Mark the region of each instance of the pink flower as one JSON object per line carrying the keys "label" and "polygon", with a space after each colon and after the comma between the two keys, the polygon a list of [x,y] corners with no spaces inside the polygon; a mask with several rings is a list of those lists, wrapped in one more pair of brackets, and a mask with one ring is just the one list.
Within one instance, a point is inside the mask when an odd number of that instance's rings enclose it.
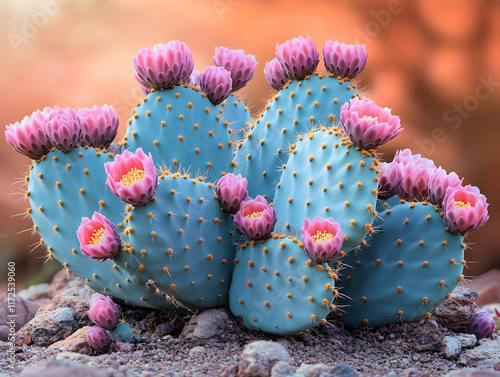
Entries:
{"label": "pink flower", "polygon": [[119,124],[118,116],[114,108],[108,105],[104,105],[103,107],[95,106],[92,108],[82,108],[78,110],[78,116],[80,120],[82,128],[80,143],[84,146],[107,148],[116,136]]}
{"label": "pink flower", "polygon": [[231,94],[232,82],[231,76],[230,72],[225,69],[221,67],[208,66],[204,72],[201,79],[201,90],[206,93],[209,100],[215,105],[217,105],[224,101]]}
{"label": "pink flower", "polygon": [[81,133],[81,126],[80,121],[76,113],[73,109],[67,108],[63,109],[55,105],[51,110],[51,111],[45,114],[45,123],[47,137],[53,146],[64,152],[68,152],[75,148],[76,144],[79,142]]}
{"label": "pink flower", "polygon": [[277,58],[275,58],[270,61],[266,63],[264,70],[266,80],[276,90],[280,91],[289,80]]}
{"label": "pink flower", "polygon": [[299,80],[313,73],[319,63],[319,54],[315,45],[308,36],[306,40],[301,36],[297,37],[280,45],[277,44],[276,49],[276,57],[280,63],[285,73],[289,78]]}
{"label": "pink flower", "polygon": [[481,194],[478,188],[474,186],[468,185],[467,186],[449,187],[446,191],[442,205],[444,214],[444,219],[451,232],[463,234],[467,232],[473,231],[481,227],[489,219],[488,210],[488,204],[485,196]]}
{"label": "pink flower", "polygon": [[365,67],[367,58],[367,54],[364,45],[355,45],[341,44],[336,41],[331,40],[326,42],[323,48],[324,63],[327,70],[337,76],[352,78],[355,78]]}
{"label": "pink flower", "polygon": [[443,169],[440,167],[431,172],[429,179],[428,187],[429,191],[429,199],[432,204],[438,205],[442,203],[446,192],[447,188],[461,186],[464,178],[460,179],[456,173],[452,172],[449,174]]}
{"label": "pink flower", "polygon": [[39,111],[33,113],[31,117],[26,116],[21,122],[17,122],[6,127],[5,134],[6,141],[18,152],[32,159],[37,160],[50,152],[51,145],[45,130],[45,122],[43,113]]}
{"label": "pink flower", "polygon": [[111,342],[110,336],[106,330],[101,327],[97,326],[93,326],[86,334],[87,342],[92,348],[97,350],[101,352],[105,352],[109,349]]}
{"label": "pink flower", "polygon": [[492,315],[486,309],[475,314],[470,321],[469,326],[469,332],[475,335],[478,339],[486,337],[490,337],[493,335],[495,328],[495,322]]}
{"label": "pink flower", "polygon": [[339,223],[334,222],[332,218],[326,219],[318,216],[312,221],[306,217],[301,230],[302,232],[302,238],[304,249],[311,259],[317,263],[329,263],[340,252],[343,242],[343,237]]}
{"label": "pink flower", "polygon": [[277,220],[276,215],[276,210],[270,206],[266,199],[259,195],[254,199],[248,197],[241,202],[239,210],[235,216],[234,221],[238,230],[251,240],[258,240],[265,239],[273,230]]}
{"label": "pink flower", "polygon": [[90,310],[86,313],[92,321],[97,325],[105,329],[110,330],[116,327],[121,314],[121,307],[113,302],[109,296],[105,296],[101,294],[93,294],[90,301]]}
{"label": "pink flower", "polygon": [[155,45],[153,49],[141,48],[137,54],[133,59],[134,65],[134,75],[145,92],[148,88],[161,89],[166,89],[177,84],[181,81],[187,81],[193,70],[194,64],[191,52],[183,42],[173,40],[166,44],[162,43]]}
{"label": "pink flower", "polygon": [[231,173],[228,173],[218,180],[216,192],[219,202],[225,212],[234,214],[238,211],[241,201],[245,199],[248,195],[247,188],[247,178],[242,178],[241,174],[235,175]]}
{"label": "pink flower", "polygon": [[151,154],[147,155],[143,152],[142,148],[138,148],[135,153],[125,150],[122,154],[116,155],[114,161],[105,163],[105,169],[108,176],[106,182],[110,190],[122,200],[135,206],[141,206],[146,204],[153,198],[158,182],[158,175]]}
{"label": "pink flower", "polygon": [[423,163],[418,163],[410,162],[405,165],[401,164],[400,165],[402,169],[402,185],[398,196],[403,199],[413,201],[422,201],[427,200],[429,193],[428,188],[430,175],[436,168],[433,166]]}
{"label": "pink flower", "polygon": [[436,168],[436,167],[433,161],[429,159],[421,157],[421,154],[412,154],[411,150],[407,148],[408,149],[400,150],[396,151],[393,161],[400,164],[405,165],[409,163],[413,163],[417,165],[425,165],[429,167]]}
{"label": "pink flower", "polygon": [[112,258],[118,255],[120,251],[121,241],[118,233],[114,224],[104,216],[97,212],[94,212],[92,219],[85,217],[82,218],[82,222],[77,231],[77,235],[82,253],[83,254],[93,259],[104,260],[108,258]]}
{"label": "pink flower", "polygon": [[217,47],[213,59],[214,65],[220,67],[224,68],[230,72],[232,81],[232,91],[235,91],[245,86],[249,80],[253,77],[257,63],[255,56],[250,54],[245,54],[243,50],[241,49],[236,50],[225,47]]}
{"label": "pink flower", "polygon": [[400,191],[402,184],[402,169],[400,164],[394,162],[388,163],[382,163],[379,164],[378,168],[380,171],[378,191],[378,197],[384,200],[389,198],[395,195]]}
{"label": "pink flower", "polygon": [[367,149],[375,148],[387,142],[397,136],[403,130],[400,126],[400,120],[398,116],[392,115],[389,108],[382,108],[376,105],[373,101],[366,99],[352,99],[349,103],[345,103],[341,109],[341,122],[346,133],[354,144],[360,147]]}

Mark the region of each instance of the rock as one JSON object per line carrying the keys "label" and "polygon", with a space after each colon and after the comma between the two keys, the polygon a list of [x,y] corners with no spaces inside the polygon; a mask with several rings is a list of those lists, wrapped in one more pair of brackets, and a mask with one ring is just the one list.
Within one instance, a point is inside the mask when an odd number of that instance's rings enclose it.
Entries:
{"label": "rock", "polygon": [[459,364],[475,367],[485,367],[492,368],[496,364],[500,363],[500,337],[497,336],[493,339],[486,338],[479,340],[478,344],[479,345],[471,349],[462,352],[458,360]]}
{"label": "rock", "polygon": [[70,288],[82,288],[86,287],[85,281],[81,278],[68,272],[64,269],[55,274],[50,285],[49,296],[52,298],[61,291]]}
{"label": "rock", "polygon": [[47,283],[40,283],[42,284],[33,285],[26,289],[24,289],[18,292],[18,295],[27,300],[33,301],[35,303],[39,306],[50,304],[51,300],[50,294],[50,290],[51,286]]}
{"label": "rock", "polygon": [[178,316],[175,316],[171,321],[162,323],[155,327],[155,335],[159,337],[179,333],[181,332],[185,325],[185,323],[183,319]]}
{"label": "rock", "polygon": [[356,371],[349,366],[345,364],[338,364],[333,366],[329,366],[325,364],[303,364],[296,370],[296,374],[301,374],[307,377],[354,377],[358,375]]}
{"label": "rock", "polygon": [[189,355],[192,358],[198,358],[202,357],[206,355],[206,349],[202,346],[198,346],[194,347],[190,350]]}
{"label": "rock", "polygon": [[[15,302],[9,301],[7,296],[0,304],[0,325],[7,325],[9,317],[6,316],[11,315],[16,315],[15,320],[15,325],[16,331],[18,330],[27,323],[34,317],[39,307],[36,303],[25,299],[16,294]],[[14,312],[10,312],[10,308],[14,308]]]}
{"label": "rock", "polygon": [[477,341],[476,336],[472,334],[462,334],[454,336],[449,336],[443,337],[446,345],[443,351],[446,358],[455,358],[461,353],[463,348],[473,347]]}
{"label": "rock", "polygon": [[453,291],[450,298],[442,303],[438,308],[438,314],[435,318],[439,324],[457,333],[462,332],[466,333],[471,319],[475,311],[475,302],[478,296],[478,294],[473,289],[467,288],[469,289],[457,289]]}
{"label": "rock", "polygon": [[64,307],[72,309],[73,314],[80,325],[85,325],[90,323],[86,313],[89,309],[90,299],[93,294],[96,292],[86,286],[80,288],[71,288],[62,290],[55,294],[52,301],[53,305],[60,307]]}
{"label": "rock", "polygon": [[234,330],[236,326],[234,321],[225,309],[209,309],[195,314],[184,328],[180,336],[185,339],[211,339],[219,336],[229,330],[229,331]]}
{"label": "rock", "polygon": [[289,377],[293,375],[294,373],[294,368],[288,363],[283,361],[279,361],[272,367],[271,372],[271,377]]}
{"label": "rock", "polygon": [[88,326],[84,327],[79,329],[67,338],[58,342],[54,343],[47,348],[52,349],[56,349],[83,354],[92,354],[92,348],[88,345],[86,336],[88,331],[92,327]]}
{"label": "rock", "polygon": [[287,350],[281,345],[275,342],[269,341],[256,341],[245,346],[238,365],[238,377],[269,377],[272,369],[274,365],[281,361],[290,364],[292,361]]}
{"label": "rock", "polygon": [[16,339],[16,344],[19,346],[25,344],[34,344],[40,346],[47,346],[65,338],[69,336],[78,329],[78,324],[70,308],[58,308],[53,311],[39,313],[18,332]]}
{"label": "rock", "polygon": [[[415,349],[419,351],[442,351],[445,347],[445,343],[442,336],[439,326],[435,322],[428,319],[425,319],[421,325],[415,339]],[[395,337],[393,333],[393,338]]]}
{"label": "rock", "polygon": [[88,366],[66,360],[51,360],[53,361],[39,363],[26,367],[18,377],[65,377],[69,376],[74,377],[125,377],[127,373],[121,371]]}
{"label": "rock", "polygon": [[5,325],[0,325],[0,341],[7,342],[10,334],[10,327],[9,327]]}
{"label": "rock", "polygon": [[499,377],[500,373],[487,369],[475,369],[468,368],[460,370],[456,371],[453,371],[445,375],[445,377]]}

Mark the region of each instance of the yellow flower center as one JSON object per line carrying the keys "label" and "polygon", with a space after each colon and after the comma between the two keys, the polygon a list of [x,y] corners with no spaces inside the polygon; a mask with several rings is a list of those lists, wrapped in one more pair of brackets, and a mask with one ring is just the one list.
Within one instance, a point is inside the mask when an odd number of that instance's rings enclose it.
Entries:
{"label": "yellow flower center", "polygon": [[374,117],[365,115],[365,116],[362,117],[361,120],[367,119],[368,120],[373,120],[371,119],[378,120],[378,117]]}
{"label": "yellow flower center", "polygon": [[103,227],[95,230],[94,231],[88,244],[91,245],[98,245],[100,241],[100,240],[103,236],[105,231],[105,228]]}
{"label": "yellow flower center", "polygon": [[249,214],[244,217],[253,218],[259,218],[261,216],[262,212],[263,211],[256,211],[254,212]]}
{"label": "yellow flower center", "polygon": [[315,235],[312,235],[311,237],[315,243],[322,242],[326,242],[333,239],[334,237],[334,235],[326,231],[324,231],[322,232],[318,230]]}
{"label": "yellow flower center", "polygon": [[455,201],[455,208],[471,207],[471,204],[468,202],[464,203],[466,202],[460,201]]}
{"label": "yellow flower center", "polygon": [[145,171],[137,168],[132,168],[128,173],[124,174],[121,178],[120,183],[128,187],[134,183],[137,182],[141,182],[145,175]]}

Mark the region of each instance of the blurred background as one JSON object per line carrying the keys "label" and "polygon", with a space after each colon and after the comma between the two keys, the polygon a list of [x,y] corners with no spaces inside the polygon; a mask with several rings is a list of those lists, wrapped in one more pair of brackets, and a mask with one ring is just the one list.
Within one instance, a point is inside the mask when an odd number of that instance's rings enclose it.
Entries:
{"label": "blurred background", "polygon": [[[142,93],[132,74],[132,57],[140,48],[175,39],[184,41],[192,51],[197,71],[210,64],[215,47],[222,45],[254,54],[259,62],[254,79],[239,93],[254,114],[258,114],[273,93],[263,74],[264,62],[273,59],[276,45],[299,35],[310,36],[320,51],[326,40],[365,44],[368,52],[368,65],[358,78],[364,94],[379,105],[389,107],[401,118],[405,131],[381,149],[389,161],[397,149],[409,148],[435,161],[436,165],[465,177],[464,184],[477,185],[489,200],[490,221],[468,239],[466,277],[473,277],[500,266],[499,243],[495,229],[500,228],[498,191],[500,158],[494,141],[500,139],[500,2],[483,0],[298,1],[288,0],[193,0],[187,1],[117,0],[0,0],[0,125],[12,124],[46,105],[77,108],[113,104],[121,118],[120,134],[124,133],[126,120]],[[8,260],[17,262],[17,288],[47,280],[61,267],[57,261],[46,262],[45,251],[40,248],[31,251],[40,238],[31,232],[31,220],[22,216],[28,205],[23,196],[25,189],[21,183],[31,161],[12,150],[1,134],[0,143],[0,294],[5,291]]]}

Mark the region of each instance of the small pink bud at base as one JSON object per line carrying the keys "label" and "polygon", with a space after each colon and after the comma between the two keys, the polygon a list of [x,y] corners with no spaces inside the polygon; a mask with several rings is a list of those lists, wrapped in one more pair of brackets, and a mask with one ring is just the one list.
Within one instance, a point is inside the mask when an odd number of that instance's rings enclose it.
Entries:
{"label": "small pink bud at base", "polygon": [[5,134],[6,141],[18,152],[34,160],[38,160],[45,155],[50,152],[51,144],[47,137],[45,125],[44,115],[39,111],[33,113],[31,117],[25,117],[21,122],[17,122],[6,127]]}
{"label": "small pink bud at base", "polygon": [[492,315],[488,311],[484,310],[477,313],[473,316],[470,322],[469,327],[469,332],[475,335],[478,339],[492,336],[494,332],[495,328],[495,322]]}
{"label": "small pink bud at base", "polygon": [[378,168],[380,171],[378,191],[378,197],[383,200],[385,200],[395,195],[400,191],[402,184],[402,169],[399,163],[393,163],[395,162],[387,163],[384,162],[379,164]]}
{"label": "small pink bud at base", "polygon": [[228,173],[218,180],[216,192],[219,202],[226,213],[236,214],[239,208],[241,201],[245,199],[248,195],[247,188],[247,182],[246,178],[242,178],[241,174],[235,175],[231,173]]}
{"label": "small pink bud at base", "polygon": [[81,133],[81,123],[76,113],[73,109],[67,108],[63,109],[56,106],[46,115],[46,130],[47,136],[52,145],[64,152],[68,152],[75,148],[76,144],[79,142]]}
{"label": "small pink bud at base", "polygon": [[232,83],[232,91],[235,91],[245,86],[249,80],[253,77],[257,63],[255,56],[250,54],[246,55],[242,49],[236,50],[230,49],[226,47],[217,47],[213,59],[214,65],[220,67],[224,68],[230,72]]}
{"label": "small pink bud at base", "polygon": [[109,349],[111,342],[110,336],[106,330],[101,327],[97,326],[93,326],[86,334],[87,343],[88,343],[90,347],[101,352],[105,352]]}
{"label": "small pink bud at base", "polygon": [[309,75],[313,74],[319,62],[319,54],[315,45],[309,37],[306,39],[300,36],[275,47],[276,48],[276,57],[282,67],[284,72],[288,78],[299,80],[304,78]]}
{"label": "small pink bud at base", "polygon": [[231,94],[232,88],[232,81],[230,72],[225,69],[221,67],[207,67],[203,74],[201,78],[201,90],[206,93],[209,100],[215,105],[217,105],[224,101]]}
{"label": "small pink bud at base", "polygon": [[312,220],[305,218],[301,231],[302,231],[302,239],[305,251],[312,260],[317,263],[327,263],[333,260],[340,251],[343,243],[343,236],[340,228],[340,224],[333,221],[333,218],[326,219],[318,216]]}
{"label": "small pink bud at base", "polygon": [[82,218],[82,222],[76,233],[79,241],[81,252],[92,259],[103,260],[117,256],[120,252],[121,240],[114,224],[104,216],[97,212],[94,212],[92,219],[86,217]]}
{"label": "small pink bud at base", "polygon": [[273,230],[277,220],[276,215],[276,210],[270,206],[266,199],[259,195],[254,199],[248,197],[240,203],[240,208],[234,218],[234,221],[236,226],[240,232],[250,239],[255,240],[266,239]]}
{"label": "small pink bud at base", "polygon": [[279,91],[282,90],[285,85],[289,80],[277,58],[275,58],[270,61],[266,63],[264,70],[265,77],[268,83],[275,89]]}
{"label": "small pink bud at base", "polygon": [[105,296],[101,294],[95,294],[91,296],[90,305],[90,310],[86,313],[92,321],[97,325],[105,329],[110,330],[116,327],[121,314],[121,307],[114,303],[109,296]]}
{"label": "small pink bud at base", "polygon": [[83,146],[88,146],[98,148],[107,148],[116,136],[119,125],[118,115],[113,107],[105,104],[103,107],[95,106],[91,108],[82,108],[78,110],[78,116],[80,120],[82,129],[80,143]]}
{"label": "small pink bud at base", "polygon": [[367,54],[364,45],[355,45],[341,44],[336,41],[330,40],[324,45],[323,49],[324,63],[327,70],[328,71],[336,76],[351,78],[355,78],[365,67],[367,58]]}

